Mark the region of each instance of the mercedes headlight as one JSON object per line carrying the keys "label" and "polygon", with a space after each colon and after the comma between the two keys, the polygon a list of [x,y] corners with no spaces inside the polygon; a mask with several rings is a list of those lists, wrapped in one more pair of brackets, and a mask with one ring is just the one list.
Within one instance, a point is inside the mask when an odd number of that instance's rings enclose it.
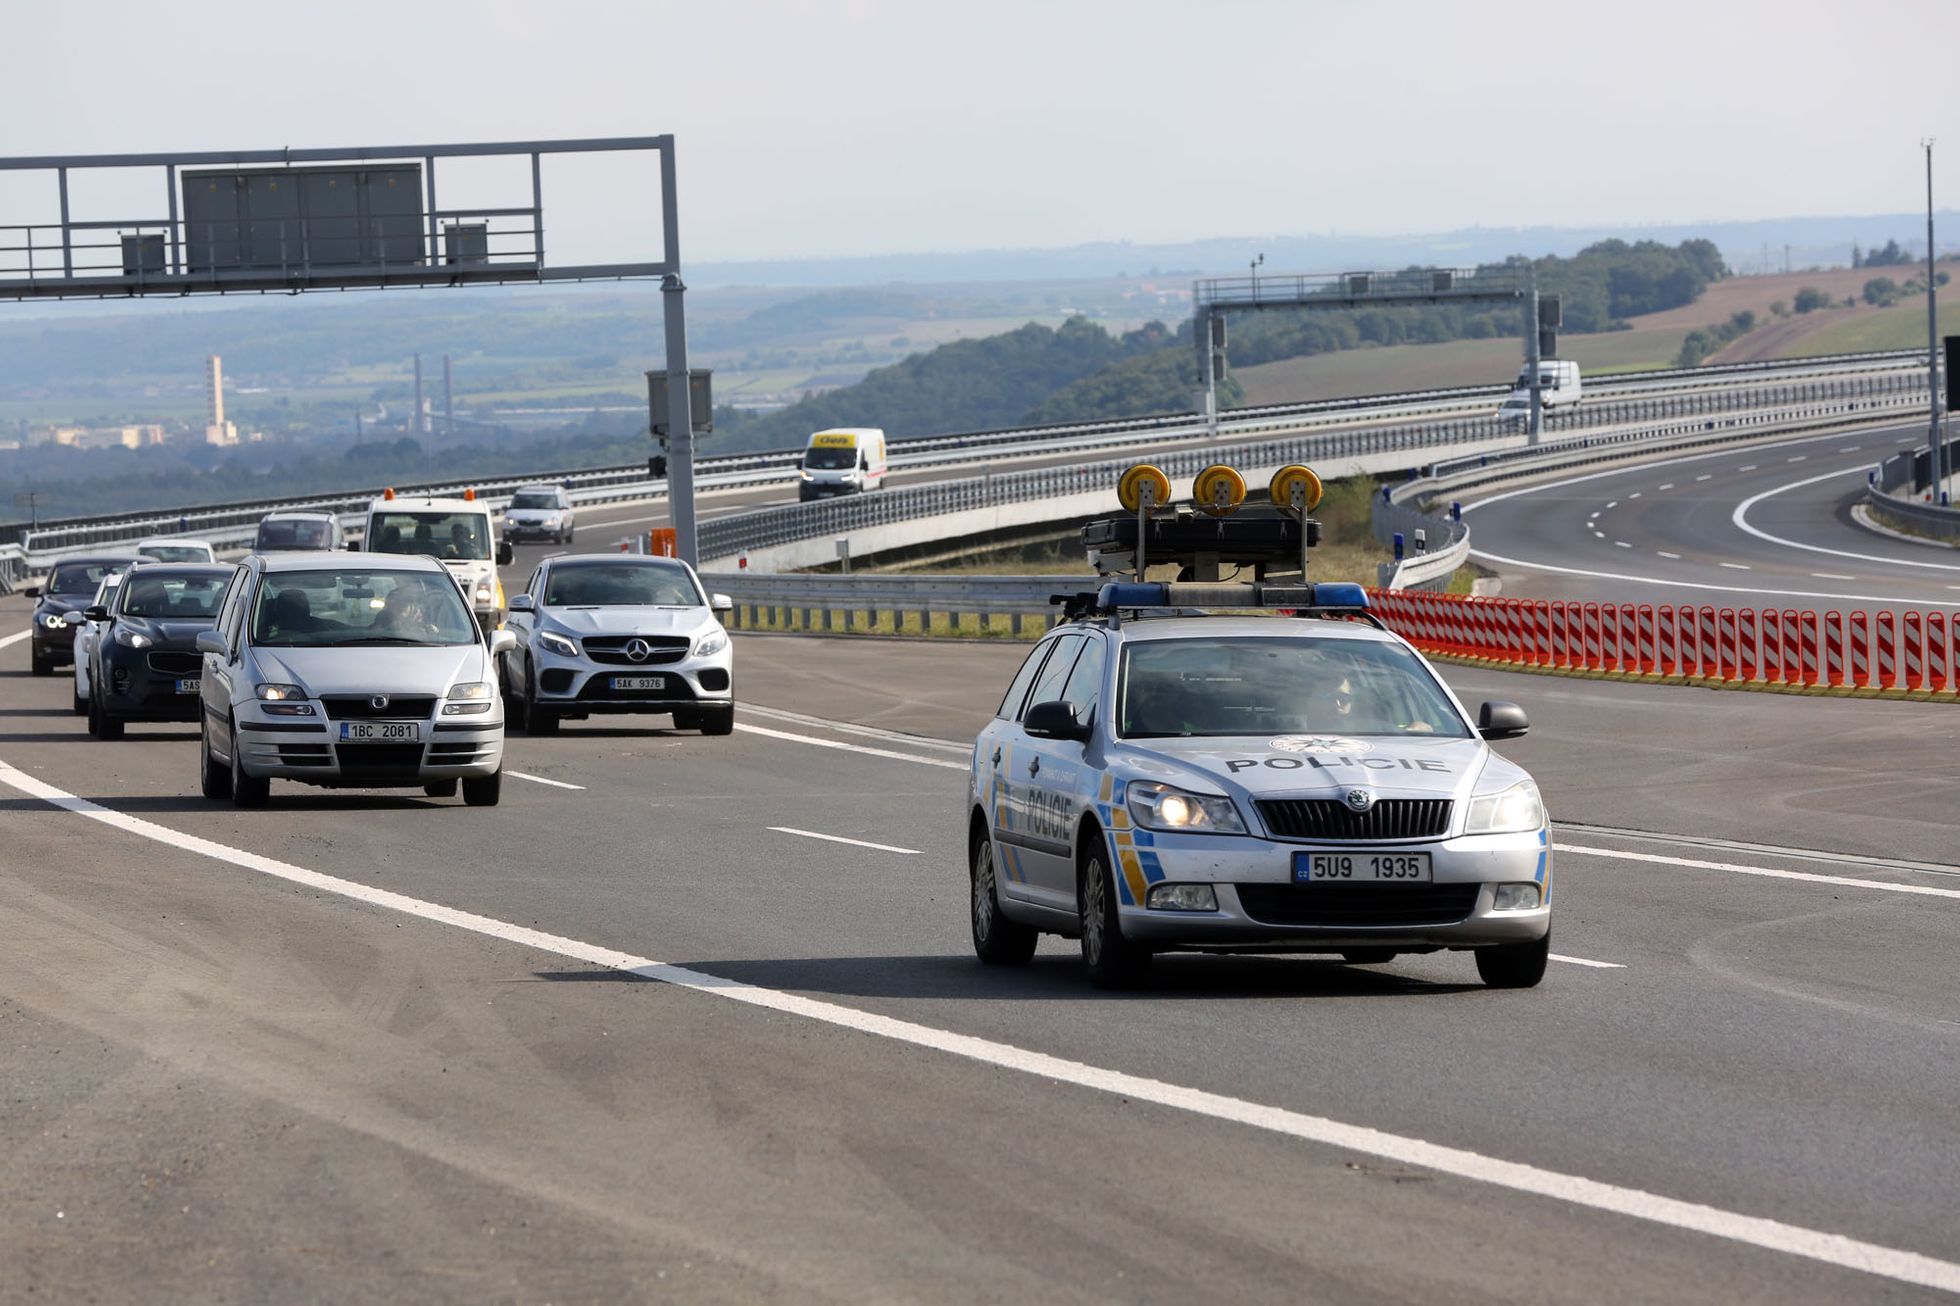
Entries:
{"label": "mercedes headlight", "polygon": [[545,650],[564,657],[579,657],[579,649],[573,641],[553,632],[546,631],[538,633],[537,642]]}
{"label": "mercedes headlight", "polygon": [[119,625],[115,628],[114,635],[115,640],[118,644],[135,649],[142,649],[150,646],[155,642],[152,638],[123,626]]}
{"label": "mercedes headlight", "polygon": [[693,651],[694,656],[703,657],[717,653],[728,646],[728,637],[724,629],[717,628],[702,635],[697,642]]}
{"label": "mercedes headlight", "polygon": [[1235,806],[1229,798],[1194,794],[1160,782],[1131,782],[1127,789],[1127,804],[1133,820],[1140,827],[1153,830],[1201,833],[1244,834],[1245,828]]}
{"label": "mercedes headlight", "polygon": [[1492,834],[1536,831],[1544,826],[1546,817],[1539,791],[1532,781],[1524,781],[1496,793],[1474,796],[1470,802],[1464,834]]}

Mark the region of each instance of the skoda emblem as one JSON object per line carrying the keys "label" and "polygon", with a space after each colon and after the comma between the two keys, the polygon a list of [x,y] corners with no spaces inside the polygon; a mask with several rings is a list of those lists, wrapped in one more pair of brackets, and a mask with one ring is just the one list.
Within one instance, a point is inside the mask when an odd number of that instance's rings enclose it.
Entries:
{"label": "skoda emblem", "polygon": [[384,710],[388,707],[390,700],[387,695],[377,694],[370,697],[369,701],[370,707],[377,711]]}
{"label": "skoda emblem", "polygon": [[1360,788],[1353,788],[1346,791],[1344,801],[1347,807],[1355,813],[1365,813],[1372,807],[1375,801],[1375,797],[1370,791]]}
{"label": "skoda emblem", "polygon": [[644,639],[634,638],[627,643],[624,650],[627,657],[635,663],[643,662],[649,657],[652,651],[651,647]]}

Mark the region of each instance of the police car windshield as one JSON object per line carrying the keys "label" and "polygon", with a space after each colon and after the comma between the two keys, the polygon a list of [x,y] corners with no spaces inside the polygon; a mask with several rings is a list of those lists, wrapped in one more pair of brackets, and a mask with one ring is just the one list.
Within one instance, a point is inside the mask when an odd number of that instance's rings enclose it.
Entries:
{"label": "police car windshield", "polygon": [[1290,733],[1467,738],[1472,734],[1426,668],[1407,650],[1397,645],[1364,640],[1249,637],[1242,638],[1141,640],[1125,646],[1119,688],[1118,730],[1125,738],[1222,737]]}

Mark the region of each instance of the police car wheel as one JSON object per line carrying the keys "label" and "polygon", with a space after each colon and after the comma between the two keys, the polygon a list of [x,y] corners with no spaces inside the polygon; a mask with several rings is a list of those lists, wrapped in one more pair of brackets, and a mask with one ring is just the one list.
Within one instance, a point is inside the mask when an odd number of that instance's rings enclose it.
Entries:
{"label": "police car wheel", "polygon": [[1150,952],[1123,937],[1117,909],[1117,895],[1102,852],[1091,852],[1082,865],[1079,884],[1080,940],[1083,959],[1093,984],[1100,988],[1120,988],[1133,985],[1140,980],[1150,961]]}
{"label": "police car wheel", "polygon": [[1538,986],[1544,975],[1549,957],[1549,931],[1545,937],[1533,942],[1492,946],[1476,949],[1475,956],[1478,973],[1487,986],[1494,988],[1528,988]]}
{"label": "police car wheel", "polygon": [[971,892],[970,896],[972,937],[976,954],[983,963],[991,965],[1023,965],[1031,959],[1038,941],[1038,934],[1033,928],[1003,916],[998,904],[995,856],[992,841],[983,834],[976,838],[970,868]]}

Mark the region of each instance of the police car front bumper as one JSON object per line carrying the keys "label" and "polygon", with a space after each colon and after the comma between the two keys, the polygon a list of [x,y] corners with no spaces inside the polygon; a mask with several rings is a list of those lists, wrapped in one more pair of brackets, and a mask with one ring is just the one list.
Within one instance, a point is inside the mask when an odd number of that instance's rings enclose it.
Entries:
{"label": "police car front bumper", "polygon": [[[1318,951],[1390,946],[1403,950],[1465,948],[1538,940],[1549,930],[1553,856],[1547,832],[1467,836],[1429,843],[1390,846],[1284,843],[1249,837],[1154,834],[1146,845],[1115,846],[1119,915],[1125,937],[1154,947]],[[1431,882],[1302,883],[1294,880],[1295,852],[1429,853]],[[1158,883],[1207,884],[1214,890],[1216,911],[1188,911],[1147,907],[1150,888]],[[1532,884],[1538,887],[1536,907],[1497,911],[1494,898],[1499,884]]]}

